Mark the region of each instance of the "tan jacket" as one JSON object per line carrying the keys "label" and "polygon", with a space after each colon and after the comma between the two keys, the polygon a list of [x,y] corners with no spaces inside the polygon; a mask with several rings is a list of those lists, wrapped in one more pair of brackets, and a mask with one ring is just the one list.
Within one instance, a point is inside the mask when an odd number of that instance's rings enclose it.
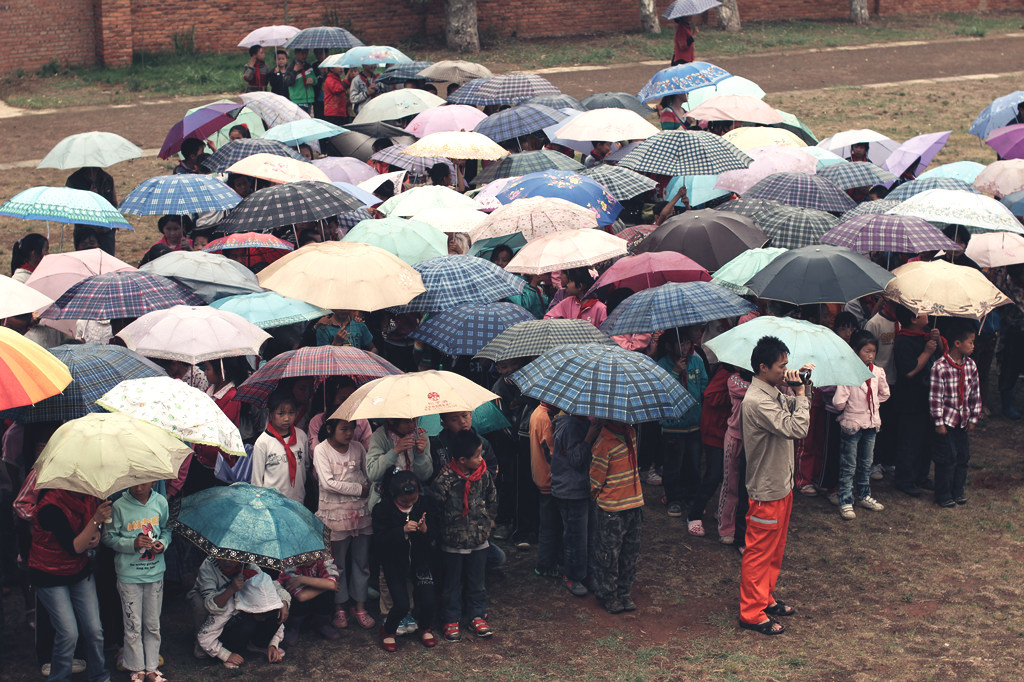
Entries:
{"label": "tan jacket", "polygon": [[785,498],[792,491],[794,478],[794,440],[806,437],[809,429],[809,400],[806,396],[796,397],[783,395],[778,389],[755,377],[746,393],[741,406],[743,439],[747,463],[746,483],[750,499],[763,502],[773,501]]}

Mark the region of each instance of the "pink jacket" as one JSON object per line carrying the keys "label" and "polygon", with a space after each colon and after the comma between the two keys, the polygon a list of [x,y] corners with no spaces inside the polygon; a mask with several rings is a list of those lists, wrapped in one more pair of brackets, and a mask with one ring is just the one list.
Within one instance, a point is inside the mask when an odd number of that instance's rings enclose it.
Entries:
{"label": "pink jacket", "polygon": [[737,440],[742,440],[741,407],[746,392],[750,385],[750,382],[744,380],[739,373],[733,373],[728,379],[727,384],[731,405],[731,414],[727,422],[726,438],[731,438]]}
{"label": "pink jacket", "polygon": [[879,412],[879,405],[890,397],[890,392],[884,369],[876,365],[869,366],[875,377],[857,387],[837,386],[832,402],[834,407],[842,411],[838,417],[839,424],[842,428],[859,430],[882,427]]}
{"label": "pink jacket", "polygon": [[365,466],[365,449],[353,437],[345,453],[338,452],[329,441],[321,442],[313,451],[313,464],[319,486],[319,505],[317,515],[331,531],[331,540],[334,541],[357,535],[367,535],[371,533],[372,520],[367,497],[361,497],[362,487],[370,485]]}
{"label": "pink jacket", "polygon": [[[312,452],[320,442],[319,437],[319,431],[325,420],[325,413],[321,412],[311,418],[308,427],[309,447]],[[368,450],[370,437],[373,433],[368,420],[356,420],[354,433],[352,439],[362,444],[364,448]]]}
{"label": "pink jacket", "polygon": [[598,327],[607,319],[607,311],[605,305],[600,302],[595,302],[583,311],[581,304],[574,296],[569,296],[553,307],[545,314],[544,319],[583,319]]}

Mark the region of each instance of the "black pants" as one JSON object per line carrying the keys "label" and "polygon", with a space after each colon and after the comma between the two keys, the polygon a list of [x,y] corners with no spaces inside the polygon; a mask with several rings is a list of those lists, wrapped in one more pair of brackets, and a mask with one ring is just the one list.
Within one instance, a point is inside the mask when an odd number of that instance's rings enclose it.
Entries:
{"label": "black pants", "polygon": [[998,382],[998,386],[1001,396],[1012,392],[1019,376],[1024,369],[1024,331],[1016,330],[1003,330],[999,332],[1002,336],[1001,344],[1002,349],[999,355],[999,362],[1000,372]]}
{"label": "black pants", "polygon": [[294,619],[303,619],[308,616],[312,615],[329,617],[333,615],[334,609],[334,592],[324,592],[307,601],[292,600],[289,612],[289,623]]}
{"label": "black pants", "polygon": [[[443,552],[444,572],[441,610],[442,622],[446,624],[461,622],[464,617],[468,620],[486,617],[487,611],[485,579],[486,549],[464,554]],[[463,591],[463,577],[465,581],[465,588]]]}
{"label": "black pants", "polygon": [[259,619],[252,614],[239,611],[235,613],[225,626],[221,634],[220,639],[222,646],[231,652],[245,652],[249,644],[261,649],[266,649],[279,627],[277,610],[263,614],[259,614]]}
{"label": "black pants", "polygon": [[698,520],[703,516],[708,502],[722,483],[723,477],[723,448],[705,445],[703,445],[705,460],[705,469],[687,516],[687,521]]}
{"label": "black pants", "polygon": [[739,490],[734,533],[737,546],[741,547],[745,546],[746,528],[747,528],[746,517],[749,507],[749,497],[745,482],[746,480],[746,460],[745,449],[740,450],[741,455],[739,463],[739,479],[741,483]]}
{"label": "black pants", "polygon": [[902,413],[898,415],[897,426],[897,454],[895,478],[896,488],[912,488],[927,479],[930,466],[930,448],[934,429],[929,413]]}
{"label": "black pants", "polygon": [[[824,454],[820,477],[817,483],[819,487],[830,491],[837,488],[838,482],[840,455],[840,440],[841,428],[838,423],[838,415],[831,412],[825,411],[825,431]],[[896,429],[890,426],[891,431],[895,433]]]}
{"label": "black pants", "polygon": [[399,555],[380,556],[380,565],[392,599],[392,606],[383,624],[384,631],[394,636],[400,622],[410,612],[410,600],[408,582],[412,580],[417,613],[416,618],[423,629],[432,628],[436,606],[436,596],[433,577],[429,565],[418,566],[415,570],[410,570],[409,556]]}
{"label": "black pants", "polygon": [[897,430],[893,427],[897,422],[896,407],[890,399],[879,405],[879,413],[883,427],[878,431],[875,443],[874,458],[874,463],[889,466],[894,466],[897,458]]}
{"label": "black pants", "polygon": [[935,500],[940,503],[963,497],[967,478],[967,467],[970,456],[968,430],[963,427],[946,427],[947,434],[935,434],[932,455],[935,465]]}

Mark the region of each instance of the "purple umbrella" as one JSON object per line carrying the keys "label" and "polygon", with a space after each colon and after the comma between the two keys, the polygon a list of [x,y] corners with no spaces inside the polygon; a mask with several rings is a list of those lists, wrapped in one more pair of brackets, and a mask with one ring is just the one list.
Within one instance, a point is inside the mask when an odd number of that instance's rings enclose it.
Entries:
{"label": "purple umbrella", "polygon": [[986,143],[998,153],[1002,160],[1024,158],[1024,124],[1015,124],[992,130],[985,139]]}
{"label": "purple umbrella", "polygon": [[245,105],[232,103],[214,103],[201,108],[188,115],[172,127],[166,137],[158,156],[164,159],[178,152],[184,139],[191,138],[205,139],[209,135],[231,122],[235,118],[234,114]]}
{"label": "purple umbrella", "polygon": [[946,236],[929,222],[915,217],[899,215],[873,214],[875,215],[860,215],[844,221],[821,237],[822,243],[845,247],[861,253],[886,252],[917,254],[926,251],[958,251],[962,248]]}
{"label": "purple umbrella", "polygon": [[909,139],[903,143],[882,163],[882,167],[895,175],[899,176],[908,171],[915,177],[922,173],[948,141],[952,131],[922,134]]}

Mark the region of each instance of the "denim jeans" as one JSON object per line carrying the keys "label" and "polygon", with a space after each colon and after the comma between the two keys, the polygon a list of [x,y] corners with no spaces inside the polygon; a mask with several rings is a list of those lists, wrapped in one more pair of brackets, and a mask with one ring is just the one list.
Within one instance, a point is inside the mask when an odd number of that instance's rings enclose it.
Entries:
{"label": "denim jeans", "polygon": [[696,496],[700,481],[700,467],[702,451],[700,432],[699,430],[687,433],[676,433],[662,432],[662,439],[664,456],[663,473],[663,480],[666,499],[669,504],[676,503],[682,504],[684,500],[691,500]]}
{"label": "denim jeans", "polygon": [[[470,619],[484,618],[486,613],[485,565],[487,553],[486,548],[466,554],[443,552],[444,576],[441,610],[443,624],[460,622],[464,614]],[[465,576],[465,614],[463,608],[463,576]]]}
{"label": "denim jeans", "polygon": [[142,671],[149,672],[158,670],[161,640],[160,621],[164,590],[163,580],[147,583],[132,583],[116,582],[122,605],[124,632],[124,666],[130,672]]}
{"label": "denim jeans", "polygon": [[36,587],[37,597],[49,614],[56,633],[51,664],[50,682],[63,682],[71,680],[73,655],[81,632],[83,648],[87,663],[87,675],[90,682],[108,682],[110,677],[105,665],[103,646],[103,635],[94,578],[90,576],[72,585],[53,587]]}
{"label": "denim jeans", "polygon": [[877,430],[873,428],[850,431],[844,427],[841,434],[839,482],[838,483],[838,495],[840,505],[854,504],[854,499],[861,499],[871,496],[870,483],[870,472],[873,461],[874,446]]}
{"label": "denim jeans", "polygon": [[591,538],[596,529],[592,517],[593,504],[589,498],[579,499],[568,499],[554,498],[561,516],[563,532],[562,537],[564,567],[563,572],[568,579],[582,582],[590,573]]}
{"label": "denim jeans", "polygon": [[536,567],[539,571],[547,571],[557,569],[561,552],[562,522],[557,502],[551,494],[540,494],[539,515],[538,549]]}

